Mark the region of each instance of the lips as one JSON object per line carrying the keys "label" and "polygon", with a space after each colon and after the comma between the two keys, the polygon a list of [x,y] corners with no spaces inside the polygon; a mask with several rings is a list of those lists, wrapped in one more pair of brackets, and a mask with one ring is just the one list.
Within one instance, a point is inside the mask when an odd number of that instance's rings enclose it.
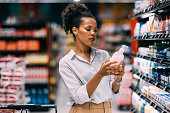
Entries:
{"label": "lips", "polygon": [[95,41],[95,38],[90,38],[91,41]]}

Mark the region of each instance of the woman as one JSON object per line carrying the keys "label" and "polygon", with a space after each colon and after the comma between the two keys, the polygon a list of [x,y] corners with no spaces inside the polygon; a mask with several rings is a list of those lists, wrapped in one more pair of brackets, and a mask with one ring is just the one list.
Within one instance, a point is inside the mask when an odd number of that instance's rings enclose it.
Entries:
{"label": "woman", "polygon": [[112,65],[118,62],[109,62],[109,56],[108,52],[91,47],[94,43],[97,31],[97,24],[95,19],[88,9],[84,4],[77,3],[75,4],[69,4],[62,13],[63,22],[63,26],[65,30],[66,34],[70,33],[73,35],[75,42],[75,48],[73,49],[59,61],[59,70],[61,77],[63,80],[65,85],[68,90],[70,95],[70,99],[68,103],[72,106],[70,112],[71,113],[112,113],[112,107],[111,105],[113,94],[119,92],[120,85],[122,78],[124,74],[124,64],[122,63],[119,65]]}

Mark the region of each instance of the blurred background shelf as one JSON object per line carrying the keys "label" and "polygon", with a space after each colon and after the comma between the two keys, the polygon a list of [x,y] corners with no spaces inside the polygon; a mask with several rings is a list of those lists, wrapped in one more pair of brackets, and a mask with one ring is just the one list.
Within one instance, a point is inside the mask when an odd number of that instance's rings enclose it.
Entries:
{"label": "blurred background shelf", "polygon": [[[31,22],[25,22],[27,23],[13,25],[1,24],[1,27],[4,28],[9,28],[22,29],[22,30],[27,29],[28,30],[29,29],[33,30],[31,29],[35,29],[44,28],[42,27],[46,26],[46,22],[44,21],[45,22],[40,22],[38,19],[36,22],[36,19],[35,22],[33,22],[29,21]],[[35,21],[33,19],[32,21]]]}
{"label": "blurred background shelf", "polygon": [[0,37],[0,40],[6,40],[10,41],[23,40],[46,40],[46,37]]}
{"label": "blurred background shelf", "polygon": [[129,18],[138,19],[143,18],[147,18],[152,15],[154,14],[152,13],[159,13],[160,10],[164,10],[168,9],[169,12],[170,1],[161,1],[151,6],[149,6],[146,8],[140,11],[140,12],[129,16]]}
{"label": "blurred background shelf", "polygon": [[157,81],[159,80],[155,80],[151,78],[150,79],[148,74],[141,74],[136,71],[131,70],[133,71],[131,72],[137,75],[142,79],[151,84],[169,93],[170,93],[170,87],[167,85],[160,82]]}
{"label": "blurred background shelf", "polygon": [[130,86],[130,90],[131,89],[138,95],[143,99],[147,101],[146,102],[150,104],[150,106],[151,106],[157,110],[158,112],[163,113],[169,113],[165,106],[164,106],[159,103],[155,101],[157,100],[154,100],[154,101],[147,97],[145,97],[147,96],[140,91],[136,90],[135,89],[133,86]]}
{"label": "blurred background shelf", "polygon": [[159,34],[155,35],[147,35],[139,36],[131,37],[131,40],[170,40],[170,36],[169,38],[170,35],[168,34]]}
{"label": "blurred background shelf", "polygon": [[0,51],[0,54],[6,55],[10,54],[17,55],[22,55],[28,53],[43,53],[47,51],[45,50],[34,51],[30,50],[32,51]]}

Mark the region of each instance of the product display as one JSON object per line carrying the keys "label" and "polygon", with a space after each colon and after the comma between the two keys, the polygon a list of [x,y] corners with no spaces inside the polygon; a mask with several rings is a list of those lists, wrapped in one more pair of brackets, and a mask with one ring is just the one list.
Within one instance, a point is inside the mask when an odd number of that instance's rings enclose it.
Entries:
{"label": "product display", "polygon": [[31,40],[33,41],[29,40],[21,40],[17,41],[0,41],[0,45],[1,43],[2,45],[0,48],[1,51],[34,51],[32,50],[36,51],[40,50],[40,41],[36,40]]}
{"label": "product display", "polygon": [[[24,92],[25,92],[25,88],[24,86],[25,82],[25,78],[26,72],[25,74],[25,69],[26,63],[25,65],[24,59],[15,58],[11,57],[6,57],[8,58],[3,57],[5,58],[0,58],[0,95],[0,105],[17,104],[25,104],[26,102]],[[10,113],[13,111],[9,110],[0,110],[0,112]]]}
{"label": "product display", "polygon": [[[25,100],[24,99],[25,104],[50,104],[51,102],[50,98],[49,97],[50,94],[48,85],[48,83],[50,87],[49,78],[49,57],[50,53],[49,52],[50,48],[49,45],[50,41],[50,37],[48,34],[50,27],[48,24],[41,24],[37,23],[32,25],[31,24],[15,25],[8,25],[2,24],[0,30],[0,44],[3,46],[0,46],[0,57],[2,56],[6,58],[7,55],[14,56],[18,58],[21,57],[25,60],[26,66],[24,70],[24,80],[21,81],[21,77],[18,77],[21,72],[11,72],[12,71],[7,72],[6,71],[4,75],[4,70],[1,71],[2,75],[1,80],[3,80],[3,85],[7,84],[10,85],[17,84],[15,85],[21,84],[25,87],[25,91],[23,92],[21,93],[25,96],[30,98]],[[15,65],[11,64],[3,64],[0,62],[0,67],[2,66],[1,65],[5,65],[9,66],[13,68],[17,68]],[[39,92],[43,94],[38,94],[38,87],[42,86],[42,84],[45,86],[39,90],[43,90]],[[41,99],[35,100],[36,99],[35,95],[42,95]],[[13,76],[9,76],[13,78],[10,78],[6,75],[11,75],[11,73]],[[29,84],[33,84],[31,86],[27,87]],[[18,76],[14,76],[16,73]],[[27,91],[29,92],[27,93],[24,92]],[[31,92],[28,91],[29,90],[31,90]],[[19,98],[17,97],[15,96],[15,98]],[[22,100],[20,99],[20,101],[24,101]],[[54,100],[51,101],[54,102]],[[9,97],[12,98],[14,97]]]}
{"label": "product display", "polygon": [[49,74],[48,69],[47,67],[27,67],[26,70],[26,78],[25,76],[26,80],[27,85],[28,84],[31,83],[29,84],[34,83],[38,83],[36,84],[41,83],[48,83],[48,72]]}
{"label": "product display", "polygon": [[45,53],[28,53],[28,55],[27,53],[25,57],[28,62],[28,64],[47,64],[49,62],[49,58],[47,54]]}
{"label": "product display", "polygon": [[26,99],[28,104],[50,104],[48,94],[49,93],[48,88],[44,87],[41,87],[37,88],[27,88],[26,91]]}
{"label": "product display", "polygon": [[[110,56],[110,61],[117,61],[118,63],[113,65],[121,64],[122,61],[125,65],[125,71],[121,82],[112,81],[121,86],[119,92],[113,95],[113,100],[112,104],[113,108],[113,113],[119,113],[118,111],[120,110],[127,113],[131,112],[132,113],[170,113],[170,0],[138,0],[120,1],[106,0],[102,1],[98,0],[78,1],[87,4],[89,9],[94,15],[96,21],[95,36],[94,35],[95,40],[93,46],[94,48],[107,51]],[[66,101],[68,101],[69,93],[65,88],[59,72],[59,60],[63,57],[72,49],[74,49],[76,44],[72,34],[68,33],[66,36],[67,27],[70,28],[67,21],[63,27],[61,13],[64,8],[71,1],[66,1],[62,3],[46,3],[42,3],[45,1],[35,1],[35,5],[31,0],[26,1],[27,4],[21,3],[11,3],[15,0],[8,4],[0,4],[0,85],[0,113],[19,113],[23,110],[9,110],[1,109],[4,105],[15,104],[36,105],[40,104],[45,105],[55,104],[59,113],[68,113],[67,109]],[[77,37],[83,34],[94,30],[92,25],[91,27]],[[41,109],[43,113],[47,111],[51,113],[51,109]],[[84,43],[88,41],[84,39],[79,42]],[[28,113],[33,112],[29,108]],[[9,1],[1,0],[1,2],[7,2]],[[37,110],[32,109],[34,113]],[[96,2],[92,4],[91,2]]]}
{"label": "product display", "polygon": [[[169,16],[170,16],[168,12],[169,10],[170,2],[166,0],[158,1],[146,0],[142,0],[144,1],[136,1],[135,3],[134,14],[129,17],[137,19],[138,21],[135,26],[135,28],[131,30],[134,32],[134,36],[131,37],[132,40],[136,40],[136,42],[133,42],[137,49],[132,53],[133,63],[132,73],[134,78],[130,87],[131,88],[133,92],[132,99],[132,112],[149,113],[169,113],[170,111],[170,75],[169,70],[170,66],[169,45],[170,41],[169,32],[169,28],[170,23]],[[160,12],[161,13],[157,13],[156,11]],[[159,11],[161,10],[162,12]]]}
{"label": "product display", "polygon": [[47,36],[47,32],[46,28],[42,28],[37,30],[21,30],[13,28],[3,28],[1,29],[0,30],[0,37],[8,38],[9,37],[15,37],[13,38],[18,37],[24,38],[23,37],[35,38],[39,38],[46,37]]}

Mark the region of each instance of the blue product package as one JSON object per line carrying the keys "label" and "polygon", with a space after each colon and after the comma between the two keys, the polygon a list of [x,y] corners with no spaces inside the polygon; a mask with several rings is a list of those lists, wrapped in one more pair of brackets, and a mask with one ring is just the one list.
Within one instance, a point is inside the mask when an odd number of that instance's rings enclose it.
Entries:
{"label": "blue product package", "polygon": [[139,36],[143,35],[141,33],[141,28],[144,23],[142,22],[138,23],[140,24],[139,35]]}

